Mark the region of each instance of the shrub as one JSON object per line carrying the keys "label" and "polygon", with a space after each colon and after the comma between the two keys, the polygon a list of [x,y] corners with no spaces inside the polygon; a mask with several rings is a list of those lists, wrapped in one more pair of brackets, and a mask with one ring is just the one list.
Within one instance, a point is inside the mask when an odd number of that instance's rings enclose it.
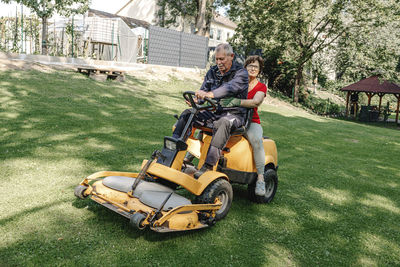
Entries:
{"label": "shrub", "polygon": [[338,104],[331,102],[329,98],[325,99],[317,98],[311,95],[309,95],[307,91],[301,90],[299,96],[299,103],[303,106],[315,113],[321,115],[339,115],[342,109]]}

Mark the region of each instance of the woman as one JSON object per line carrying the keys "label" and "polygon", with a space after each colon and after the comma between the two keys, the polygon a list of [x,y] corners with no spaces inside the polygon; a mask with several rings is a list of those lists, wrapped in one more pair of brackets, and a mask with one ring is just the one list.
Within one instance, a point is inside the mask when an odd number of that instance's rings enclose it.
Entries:
{"label": "woman", "polygon": [[260,124],[260,119],[257,110],[258,106],[262,103],[266,95],[267,91],[266,85],[260,82],[257,78],[263,68],[264,64],[263,59],[259,56],[256,55],[250,56],[246,59],[244,66],[247,70],[249,75],[249,81],[248,96],[246,100],[234,98],[226,99],[222,100],[222,106],[228,107],[239,106],[250,108],[254,108],[252,120],[250,125],[246,133],[246,137],[252,145],[254,158],[258,175],[256,185],[255,194],[259,196],[264,196],[266,192],[265,188],[264,175],[265,154],[263,144],[263,130]]}

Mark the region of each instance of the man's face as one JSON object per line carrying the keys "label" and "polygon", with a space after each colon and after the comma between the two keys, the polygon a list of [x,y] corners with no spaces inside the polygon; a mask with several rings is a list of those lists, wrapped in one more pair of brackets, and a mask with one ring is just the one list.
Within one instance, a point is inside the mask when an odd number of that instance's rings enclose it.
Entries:
{"label": "man's face", "polygon": [[233,60],[234,56],[233,54],[228,54],[228,56],[224,50],[216,52],[215,57],[216,63],[220,72],[223,74],[224,74],[229,71],[232,65]]}

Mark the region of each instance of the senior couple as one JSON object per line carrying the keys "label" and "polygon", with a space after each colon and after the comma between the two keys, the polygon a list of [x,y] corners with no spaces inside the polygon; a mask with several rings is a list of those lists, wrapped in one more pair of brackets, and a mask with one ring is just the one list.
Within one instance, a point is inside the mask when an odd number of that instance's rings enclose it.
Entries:
{"label": "senior couple", "polygon": [[[211,67],[207,73],[201,87],[195,94],[197,101],[202,101],[205,97],[217,99],[222,107],[222,112],[212,113],[208,111],[200,111],[192,122],[200,124],[213,123],[213,135],[210,147],[204,164],[201,169],[194,173],[194,177],[197,179],[205,172],[212,169],[217,163],[221,155],[221,151],[229,139],[231,132],[245,124],[245,118],[248,108],[253,108],[253,115],[250,126],[246,133],[246,136],[253,148],[254,157],[257,170],[256,195],[265,196],[265,190],[264,173],[265,155],[263,145],[263,131],[261,126],[257,108],[263,101],[266,95],[267,89],[266,85],[258,81],[257,77],[263,68],[263,59],[259,56],[251,56],[247,58],[243,67],[233,61],[234,55],[232,48],[229,44],[221,44],[216,47],[215,54],[216,66]],[[189,110],[185,110],[179,118],[172,136],[179,139],[190,114]],[[230,108],[224,110],[224,107]],[[238,107],[233,109],[230,107]]]}

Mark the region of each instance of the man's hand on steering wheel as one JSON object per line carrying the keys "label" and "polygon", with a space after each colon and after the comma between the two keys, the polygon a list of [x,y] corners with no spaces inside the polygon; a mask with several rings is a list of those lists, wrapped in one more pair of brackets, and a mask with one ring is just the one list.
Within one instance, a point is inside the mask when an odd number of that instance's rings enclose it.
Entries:
{"label": "man's hand on steering wheel", "polygon": [[[185,91],[183,94],[185,101],[190,106],[198,111],[205,110],[211,111],[215,111],[217,109],[216,102],[208,97],[207,95],[204,95],[203,101],[199,101],[200,99],[195,96],[196,94],[195,92],[189,91]],[[208,103],[206,106],[201,106],[204,102],[204,101]]]}
{"label": "man's hand on steering wheel", "polygon": [[198,99],[203,100],[205,100],[203,99],[207,97],[207,98],[212,99],[214,98],[214,96],[213,92],[206,92],[202,90],[199,90],[195,92],[195,97]]}

